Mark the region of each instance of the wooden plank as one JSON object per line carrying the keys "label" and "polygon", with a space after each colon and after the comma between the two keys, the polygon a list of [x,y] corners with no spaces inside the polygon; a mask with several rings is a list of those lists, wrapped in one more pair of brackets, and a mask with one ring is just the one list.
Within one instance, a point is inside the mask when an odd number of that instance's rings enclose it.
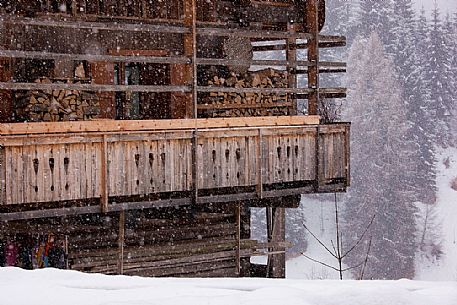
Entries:
{"label": "wooden plank", "polygon": [[52,146],[47,146],[49,147],[40,147],[43,151],[43,158],[41,162],[42,163],[44,180],[43,186],[44,198],[43,202],[51,202],[53,198],[53,193],[52,189],[53,185],[53,171],[50,170],[52,166],[50,161],[52,157]]}
{"label": "wooden plank", "polygon": [[[147,92],[151,93],[178,92],[189,92],[190,90],[189,86],[169,85],[126,85],[104,84],[100,84],[92,83],[88,84],[72,83],[54,83],[46,84],[42,83],[0,82],[0,89],[5,90],[72,90],[85,91],[108,92]],[[307,93],[307,90],[301,90],[295,93]]]}
{"label": "wooden plank", "polygon": [[[85,194],[86,198],[95,198],[94,189],[93,184],[94,168],[93,160],[91,151],[93,148],[91,143],[85,143],[84,146],[84,150],[83,152],[85,156],[85,171],[86,175],[85,179],[86,183],[86,192]],[[111,152],[111,150],[108,151]]]}
{"label": "wooden plank", "polygon": [[15,193],[15,184],[10,182],[16,177],[14,177],[15,167],[16,163],[14,157],[14,153],[13,149],[9,149],[6,153],[7,171],[6,170],[7,184],[7,204],[14,204],[16,198]]}
{"label": "wooden plank", "polygon": [[73,145],[72,156],[74,163],[74,169],[75,183],[74,187],[75,191],[74,199],[84,199],[85,197],[83,192],[82,194],[83,188],[82,183],[83,185],[85,178],[83,174],[82,166],[83,168],[83,156],[82,152],[84,147],[83,144],[79,144],[74,146]]}
{"label": "wooden plank", "polygon": [[142,178],[142,182],[144,194],[148,194],[152,193],[152,184],[151,167],[153,160],[152,161],[153,156],[151,152],[151,141],[144,141],[143,144],[143,150],[142,148],[143,156],[143,161]]}
{"label": "wooden plank", "polygon": [[64,122],[46,122],[24,123],[6,123],[0,124],[0,135],[40,134],[94,132],[111,132],[134,131],[161,130],[175,130],[199,128],[197,129],[214,128],[253,127],[282,126],[319,125],[319,116],[281,116],[279,117],[248,117],[226,118],[203,119],[193,120],[155,120],[133,121],[118,121],[110,120],[88,121]]}
{"label": "wooden plank", "polygon": [[36,188],[37,186],[36,195],[36,202],[44,202],[46,201],[45,196],[45,163],[45,153],[46,147],[44,147],[36,146],[36,157],[38,165],[37,167],[38,169],[36,177],[37,177],[37,181]]}
{"label": "wooden plank", "polygon": [[145,177],[146,161],[146,156],[144,152],[145,141],[141,141],[136,144],[137,151],[137,156],[135,160],[136,164],[136,189],[135,193],[138,194],[147,194],[145,184],[146,180]]}
{"label": "wooden plank", "polygon": [[65,19],[65,21],[53,19],[33,18],[27,18],[8,16],[4,16],[3,22],[6,24],[17,25],[42,26],[47,27],[56,27],[74,29],[81,29],[115,31],[145,32],[172,33],[181,34],[190,33],[190,30],[182,26],[166,24],[132,23],[99,22],[99,21],[95,22],[91,21],[73,20]]}
{"label": "wooden plank", "polygon": [[100,205],[101,210],[104,214],[108,212],[108,202],[109,198],[108,187],[108,163],[107,165],[108,159],[108,155],[107,157],[108,149],[106,139],[104,136],[104,140],[102,144],[101,142],[100,159],[100,174],[99,172],[100,180],[100,189],[101,193],[100,200],[101,207]]}
{"label": "wooden plank", "polygon": [[[6,161],[5,149],[4,147],[0,147],[0,205],[5,205],[7,204],[6,199],[6,189],[7,185],[6,180],[6,168],[7,164]],[[24,179],[23,183],[27,180],[25,179]]]}
{"label": "wooden plank", "polygon": [[129,196],[133,195],[134,176],[133,178],[134,171],[133,169],[135,165],[134,160],[133,146],[131,142],[123,142],[122,145],[125,157],[123,161],[124,161],[125,167],[125,186],[124,190],[126,190],[126,191],[125,195]]}
{"label": "wooden plank", "polygon": [[259,198],[263,198],[263,182],[264,184],[263,177],[264,168],[263,159],[263,140],[262,129],[258,129],[258,136],[256,139],[257,145],[255,153],[256,157],[256,191],[258,195]]}
{"label": "wooden plank", "polygon": [[26,51],[7,50],[0,50],[0,57],[16,58],[39,59],[69,60],[76,61],[103,62],[120,62],[129,63],[133,62],[150,63],[182,64],[188,64],[192,61],[188,57],[182,56],[165,56],[168,54],[160,54],[144,52],[148,50],[119,50],[122,51],[130,51],[128,52],[118,52],[118,54],[114,54],[116,52],[109,52],[113,54],[107,55],[87,54],[56,53],[52,52]]}

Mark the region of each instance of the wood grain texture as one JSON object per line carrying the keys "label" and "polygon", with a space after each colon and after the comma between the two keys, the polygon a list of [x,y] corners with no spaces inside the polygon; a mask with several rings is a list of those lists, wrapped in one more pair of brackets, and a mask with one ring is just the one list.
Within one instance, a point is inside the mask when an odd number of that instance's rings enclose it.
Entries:
{"label": "wood grain texture", "polygon": [[[193,184],[192,165],[192,130],[182,130],[175,131],[161,130],[154,131],[112,132],[102,135],[98,133],[82,132],[65,135],[59,134],[4,135],[0,137],[1,150],[2,204],[21,204],[93,199],[100,199],[104,212],[109,207],[110,198],[119,197],[146,196],[160,193],[192,191]],[[296,182],[309,183],[317,180],[324,185],[349,178],[349,159],[348,126],[341,124],[317,126],[312,125],[290,126],[269,126],[226,128],[209,128],[199,130],[196,149],[197,171],[196,177],[199,190],[214,190],[218,189],[233,190],[240,187],[253,187],[262,199],[264,186]],[[319,154],[316,146],[319,141]]]}

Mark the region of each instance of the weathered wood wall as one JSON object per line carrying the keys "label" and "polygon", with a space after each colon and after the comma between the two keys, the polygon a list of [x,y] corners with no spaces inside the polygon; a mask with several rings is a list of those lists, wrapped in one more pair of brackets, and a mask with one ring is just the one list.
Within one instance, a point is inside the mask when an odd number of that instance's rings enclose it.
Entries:
{"label": "weathered wood wall", "polygon": [[240,187],[256,187],[258,192],[271,185],[300,182],[305,183],[318,183],[320,187],[336,181],[347,182],[349,173],[348,142],[349,125],[337,124],[323,126],[311,125],[284,127],[213,128],[198,130],[197,134],[193,130],[137,132],[82,133],[17,136],[1,136],[0,141],[2,147],[0,151],[1,201],[2,205],[89,199],[103,197],[105,193],[110,198],[173,192],[190,192],[193,188],[192,140],[195,136],[197,140],[196,158],[197,178],[195,182],[198,190],[207,190],[231,188],[230,192],[238,192]]}
{"label": "weathered wood wall", "polygon": [[[210,207],[137,210],[118,213],[84,215],[61,218],[50,218],[0,223],[0,239],[12,238],[16,235],[34,237],[32,236],[53,234],[58,245],[64,240],[68,255],[68,265],[70,269],[88,272],[149,276],[184,276],[188,277],[203,276],[230,276],[249,275],[249,264],[240,265],[242,260],[255,253],[260,246],[258,242],[250,239],[250,227],[237,222],[237,211],[234,205],[215,208]],[[241,213],[243,224],[249,217],[249,211],[242,208]]]}

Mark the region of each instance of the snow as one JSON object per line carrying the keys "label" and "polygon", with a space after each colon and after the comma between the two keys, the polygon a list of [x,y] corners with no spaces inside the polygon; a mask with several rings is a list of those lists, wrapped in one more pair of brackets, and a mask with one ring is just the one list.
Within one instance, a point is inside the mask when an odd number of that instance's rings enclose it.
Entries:
{"label": "snow", "polygon": [[[426,280],[450,280],[457,281],[457,191],[451,188],[452,181],[457,178],[457,148],[441,149],[437,154],[437,184],[438,190],[436,212],[437,218],[436,222],[440,225],[440,233],[442,237],[442,244],[443,257],[438,260],[431,261],[423,259],[419,259],[417,263],[417,279]],[[449,159],[449,168],[446,167],[444,161]]]}
{"label": "snow", "polygon": [[[302,199],[299,211],[303,214],[302,218],[306,220],[306,224],[313,234],[329,248],[331,248],[331,241],[335,242],[336,238],[335,211],[334,202],[322,200],[322,196],[307,196]],[[335,271],[312,261],[303,256],[299,256],[287,261],[286,270],[288,279],[306,279],[310,280],[335,279],[339,279],[339,274]],[[308,242],[308,246],[306,250],[306,255],[321,262],[332,266],[337,267],[337,261],[307,232],[306,237]],[[344,277],[346,279],[350,278],[350,274],[345,272]],[[339,209],[343,206],[339,203]]]}
{"label": "snow", "polygon": [[175,305],[184,304],[189,305],[216,304],[258,304],[267,305],[271,304],[318,305],[404,305],[453,305],[457,304],[457,282],[424,282],[404,280],[396,281],[316,281],[294,280],[249,279],[160,279],[92,274],[84,274],[79,272],[48,269],[29,271],[9,267],[0,269],[0,304],[9,305],[52,305],[56,304],[75,305],[148,305],[157,304],[164,305],[171,304]]}

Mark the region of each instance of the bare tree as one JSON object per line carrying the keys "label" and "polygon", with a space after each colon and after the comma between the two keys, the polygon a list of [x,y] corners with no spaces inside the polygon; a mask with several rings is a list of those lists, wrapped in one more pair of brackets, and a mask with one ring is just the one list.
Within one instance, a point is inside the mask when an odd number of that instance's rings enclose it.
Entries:
{"label": "bare tree", "polygon": [[369,242],[367,248],[365,259],[358,264],[345,268],[343,268],[343,260],[353,251],[359,246],[373,223],[376,215],[373,216],[360,237],[348,250],[344,250],[343,237],[340,227],[338,204],[336,193],[334,195],[335,216],[336,232],[336,244],[332,239],[330,242],[332,250],[326,245],[307,227],[305,223],[303,223],[304,228],[331,256],[337,260],[338,267],[336,267],[309,256],[304,253],[302,253],[303,256],[312,261],[334,270],[339,273],[340,280],[344,279],[343,278],[343,273],[347,271],[362,267],[360,274],[359,279],[363,279],[365,268],[368,262],[368,259],[371,248],[372,237],[370,235]]}

